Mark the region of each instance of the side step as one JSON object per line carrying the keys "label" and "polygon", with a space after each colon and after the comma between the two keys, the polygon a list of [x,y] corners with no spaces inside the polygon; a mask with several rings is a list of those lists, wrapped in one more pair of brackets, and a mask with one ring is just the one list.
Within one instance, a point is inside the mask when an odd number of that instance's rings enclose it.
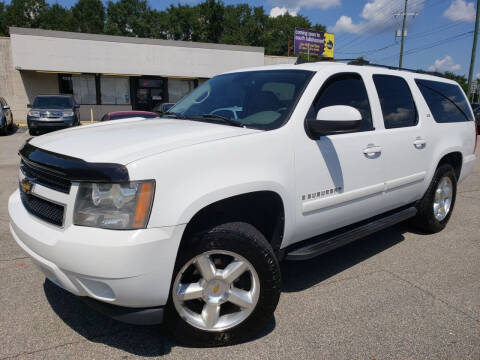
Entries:
{"label": "side step", "polygon": [[417,212],[416,208],[412,206],[388,215],[381,217],[376,217],[369,221],[363,222],[359,225],[339,233],[337,232],[329,236],[321,236],[308,240],[308,245],[297,247],[286,253],[284,260],[307,260],[327,252],[374,233],[401,222],[415,216]]}

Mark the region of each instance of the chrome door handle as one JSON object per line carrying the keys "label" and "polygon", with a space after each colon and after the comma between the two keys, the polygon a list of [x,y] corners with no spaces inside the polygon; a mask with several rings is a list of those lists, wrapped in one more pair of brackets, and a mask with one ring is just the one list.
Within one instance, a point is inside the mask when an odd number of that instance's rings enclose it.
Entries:
{"label": "chrome door handle", "polygon": [[427,143],[425,139],[416,139],[413,143],[416,148],[419,149],[423,148],[425,147]]}
{"label": "chrome door handle", "polygon": [[369,155],[377,154],[381,153],[382,149],[382,148],[378,146],[374,146],[368,145],[363,151],[364,154]]}

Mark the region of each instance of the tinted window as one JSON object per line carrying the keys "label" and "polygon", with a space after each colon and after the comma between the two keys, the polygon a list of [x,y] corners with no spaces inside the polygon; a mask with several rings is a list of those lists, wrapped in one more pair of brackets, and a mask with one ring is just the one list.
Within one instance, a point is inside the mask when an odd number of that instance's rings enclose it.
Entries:
{"label": "tinted window", "polygon": [[373,129],[372,124],[371,112],[368,97],[364,83],[360,76],[357,74],[346,73],[333,76],[327,80],[319,92],[307,115],[307,119],[315,119],[319,110],[325,107],[337,105],[344,105],[351,106],[359,110],[362,116],[362,125],[360,130],[369,130]]}
{"label": "tinted window", "polygon": [[[265,71],[247,71],[216,76],[197,88],[181,100],[168,111],[171,113],[175,113],[192,120],[213,122],[226,124],[219,116],[226,117],[248,127],[266,130],[278,128],[286,122],[291,111],[313,73],[309,71],[299,70],[267,70]],[[163,116],[169,116],[167,111]],[[211,117],[207,115],[216,115]]]}
{"label": "tinted window", "polygon": [[385,128],[395,128],[413,126],[417,124],[417,113],[411,92],[408,85],[404,79],[400,77],[387,75],[373,75],[373,79],[376,87],[380,102],[384,120]]}
{"label": "tinted window", "polygon": [[440,123],[459,122],[473,120],[473,116],[471,112],[466,98],[458,85],[457,85],[434,81],[415,79],[416,82],[436,122]]}
{"label": "tinted window", "polygon": [[64,109],[73,107],[73,103],[72,98],[68,97],[41,96],[35,98],[33,105],[34,108],[45,109]]}

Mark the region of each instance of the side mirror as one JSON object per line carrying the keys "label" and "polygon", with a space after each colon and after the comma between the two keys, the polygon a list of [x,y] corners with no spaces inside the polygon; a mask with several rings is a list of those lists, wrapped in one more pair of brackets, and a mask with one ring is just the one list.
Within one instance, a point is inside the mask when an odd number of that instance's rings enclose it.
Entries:
{"label": "side mirror", "polygon": [[32,108],[32,105],[31,104],[27,104],[27,108]]}
{"label": "side mirror", "polygon": [[9,110],[10,108],[10,106],[8,105],[6,105],[4,106],[3,107],[4,110]]}
{"label": "side mirror", "polygon": [[354,107],[342,105],[336,105],[334,106],[330,106],[320,109],[315,120],[307,120],[306,125],[307,134],[313,139],[318,139],[322,136],[349,133],[358,131],[361,125],[362,119],[361,113]]}

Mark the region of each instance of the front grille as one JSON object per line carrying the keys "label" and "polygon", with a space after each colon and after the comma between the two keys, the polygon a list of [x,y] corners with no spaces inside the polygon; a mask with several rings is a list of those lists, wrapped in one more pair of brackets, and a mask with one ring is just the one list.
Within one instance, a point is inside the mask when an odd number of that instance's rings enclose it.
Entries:
{"label": "front grille", "polygon": [[71,186],[71,182],[67,179],[61,177],[49,171],[26,162],[22,160],[20,166],[21,170],[25,176],[34,182],[50,188],[54,190],[68,194]]}
{"label": "front grille", "polygon": [[59,226],[63,226],[64,211],[64,207],[62,206],[43,199],[31,194],[26,194],[20,188],[21,199],[23,204],[28,212],[37,217],[45,221],[53,224]]}

